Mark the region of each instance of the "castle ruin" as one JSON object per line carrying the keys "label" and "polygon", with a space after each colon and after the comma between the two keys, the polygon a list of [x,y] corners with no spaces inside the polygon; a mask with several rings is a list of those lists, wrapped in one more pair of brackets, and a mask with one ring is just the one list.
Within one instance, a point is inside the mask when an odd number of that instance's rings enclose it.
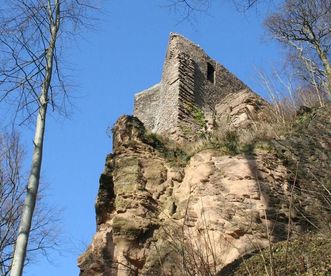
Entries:
{"label": "castle ruin", "polygon": [[201,48],[179,34],[171,33],[160,83],[153,86],[135,95],[134,110],[134,116],[138,117],[144,124],[147,130],[158,134],[177,139],[185,138],[191,140],[198,133],[212,130],[219,121],[226,119],[232,121],[227,123],[239,126],[251,119],[262,100],[262,99],[250,90],[246,85],[223,66],[208,56]]}

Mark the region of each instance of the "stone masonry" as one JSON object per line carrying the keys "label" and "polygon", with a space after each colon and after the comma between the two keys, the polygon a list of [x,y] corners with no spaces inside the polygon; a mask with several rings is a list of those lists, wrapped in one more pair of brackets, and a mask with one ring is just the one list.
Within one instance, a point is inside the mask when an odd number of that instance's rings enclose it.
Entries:
{"label": "stone masonry", "polygon": [[[198,133],[204,132],[212,129],[220,118],[225,115],[231,115],[232,107],[225,112],[222,108],[219,115],[217,106],[224,105],[224,99],[226,98],[231,102],[240,96],[246,102],[252,103],[261,102],[260,98],[247,87],[244,83],[231,73],[223,66],[212,59],[201,48],[179,34],[171,33],[163,70],[161,82],[135,95],[134,114],[137,117],[143,122],[147,130],[162,135],[179,140],[182,138],[190,140]],[[243,121],[242,118],[249,118],[252,116],[243,115],[246,111],[246,105],[243,110],[240,108],[239,113],[232,118],[234,125],[236,120]],[[250,111],[257,109],[255,105]],[[231,105],[227,101],[226,106]]]}

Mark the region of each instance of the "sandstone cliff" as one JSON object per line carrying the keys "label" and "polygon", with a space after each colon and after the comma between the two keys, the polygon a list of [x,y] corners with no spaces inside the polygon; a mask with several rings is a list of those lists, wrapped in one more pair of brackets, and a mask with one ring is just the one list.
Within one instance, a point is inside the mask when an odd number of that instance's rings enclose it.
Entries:
{"label": "sandstone cliff", "polygon": [[[323,197],[314,197],[315,191],[306,192],[312,178],[329,180],[330,156],[330,108],[325,108],[321,115],[309,114],[301,118],[301,129],[287,137],[269,144],[256,144],[251,148],[234,154],[217,148],[201,149],[189,154],[172,144],[162,143],[155,135],[147,134],[143,125],[137,118],[130,116],[122,116],[115,125],[113,133],[113,153],[107,157],[105,169],[100,178],[100,188],[96,203],[97,231],[89,248],[79,259],[81,275],[214,275],[226,275],[231,274],[229,267],[249,253],[258,252],[276,242],[307,229],[318,228],[319,219],[312,217]],[[309,177],[305,176],[313,167],[306,159],[320,163],[320,171],[313,170]],[[327,209],[320,209],[323,217],[327,220]],[[317,130],[321,139],[311,136]],[[312,147],[310,154],[301,147]],[[298,157],[303,164],[298,171],[298,161]],[[312,200],[316,204],[313,209]],[[322,156],[324,162],[319,161]]]}

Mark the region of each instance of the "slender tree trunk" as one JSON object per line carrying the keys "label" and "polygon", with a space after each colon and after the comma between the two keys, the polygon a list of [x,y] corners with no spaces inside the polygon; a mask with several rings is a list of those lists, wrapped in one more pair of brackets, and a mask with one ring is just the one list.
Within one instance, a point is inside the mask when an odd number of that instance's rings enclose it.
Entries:
{"label": "slender tree trunk", "polygon": [[326,74],[327,80],[327,86],[329,95],[331,96],[331,65],[326,54],[321,48],[319,44],[315,43],[315,47],[320,59],[321,60]]}
{"label": "slender tree trunk", "polygon": [[331,97],[331,67],[330,63],[326,63],[325,65],[326,75],[327,73],[328,85],[329,94]]}
{"label": "slender tree trunk", "polygon": [[47,107],[47,103],[40,107],[37,119],[36,126],[34,142],[34,149],[32,162],[32,166],[31,170],[27,189],[27,193],[25,201],[17,239],[15,247],[15,251],[11,271],[11,276],[18,276],[22,275],[26,253],[27,246],[31,225],[33,213],[35,206],[38,191],[40,174],[41,167],[42,161],[42,156],[44,136],[46,117]]}
{"label": "slender tree trunk", "polygon": [[18,236],[16,242],[14,255],[11,270],[11,276],[20,276],[22,275],[26,253],[29,235],[31,227],[33,212],[35,207],[38,191],[43,153],[43,146],[46,122],[48,99],[48,94],[51,83],[53,68],[54,50],[55,52],[57,34],[60,26],[60,5],[59,0],[55,0],[54,4],[55,10],[54,19],[52,15],[53,14],[50,0],[48,2],[48,8],[50,27],[50,40],[49,47],[46,51],[46,61],[45,76],[41,91],[39,102],[39,110],[36,123],[34,142],[34,149],[30,174],[28,183],[26,199],[23,208],[21,220],[18,232]]}

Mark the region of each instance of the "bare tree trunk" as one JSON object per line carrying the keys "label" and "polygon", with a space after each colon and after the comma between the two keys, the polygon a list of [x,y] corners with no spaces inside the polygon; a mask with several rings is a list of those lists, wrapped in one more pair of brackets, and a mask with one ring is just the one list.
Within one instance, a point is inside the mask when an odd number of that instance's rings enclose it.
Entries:
{"label": "bare tree trunk", "polygon": [[[330,17],[331,11],[331,2],[323,0],[287,0],[280,6],[279,10],[268,16],[265,25],[274,37],[281,42],[296,47],[305,62],[305,59],[312,60],[316,66],[320,82],[323,86],[326,85],[326,89],[331,97],[331,66],[329,57],[331,48],[330,47],[331,23]],[[310,51],[316,52],[317,56],[310,56]],[[307,53],[303,55],[303,49]],[[314,74],[315,69],[313,72],[307,72]]]}
{"label": "bare tree trunk", "polygon": [[39,184],[40,172],[42,161],[42,155],[45,125],[47,106],[47,104],[40,107],[39,113],[37,119],[34,142],[34,150],[32,162],[32,166],[27,189],[27,193],[23,209],[22,217],[19,229],[19,231],[15,247],[15,251],[11,271],[11,276],[18,276],[22,275],[28,240],[32,221],[32,217],[35,206],[38,190]]}
{"label": "bare tree trunk", "polygon": [[329,95],[331,95],[331,65],[325,52],[321,49],[320,44],[316,43],[315,42],[315,47],[319,57],[322,62],[325,72],[327,79],[327,86]]}
{"label": "bare tree trunk", "polygon": [[287,42],[296,49],[298,53],[298,55],[300,59],[303,63],[310,77],[310,81],[315,89],[318,99],[320,107],[324,106],[324,99],[322,95],[321,94],[320,87],[319,89],[315,74],[317,65],[315,65],[313,60],[307,56],[304,55],[303,51],[303,47],[292,41]]}
{"label": "bare tree trunk", "polygon": [[48,1],[48,6],[51,25],[50,28],[51,37],[48,50],[47,48],[46,61],[45,76],[39,101],[39,110],[37,118],[34,141],[34,149],[31,169],[27,189],[27,194],[23,208],[23,211],[17,239],[15,247],[15,251],[10,276],[22,276],[29,235],[31,227],[33,212],[35,207],[38,191],[42,161],[43,147],[48,101],[48,94],[51,82],[53,69],[53,62],[57,35],[60,25],[60,5],[59,0],[55,0],[54,6],[56,10],[54,22],[52,16],[52,10],[50,1]]}
{"label": "bare tree trunk", "polygon": [[328,88],[329,95],[331,95],[331,66],[329,60],[326,58],[322,60],[323,62],[323,63],[327,77],[328,84],[327,88]]}

